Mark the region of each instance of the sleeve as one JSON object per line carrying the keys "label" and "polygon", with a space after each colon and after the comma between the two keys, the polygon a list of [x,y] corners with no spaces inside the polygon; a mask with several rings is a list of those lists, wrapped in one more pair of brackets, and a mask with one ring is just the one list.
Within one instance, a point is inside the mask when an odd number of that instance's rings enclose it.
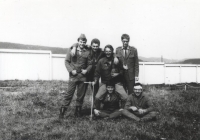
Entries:
{"label": "sleeve", "polygon": [[124,109],[129,109],[129,106],[130,108],[132,104],[131,101],[130,96],[128,96]]}
{"label": "sleeve", "polygon": [[137,50],[136,48],[135,53],[135,63],[134,61],[135,65],[135,77],[138,77],[139,75],[139,62]]}
{"label": "sleeve", "polygon": [[105,51],[101,51],[100,55],[99,60],[104,57],[106,57],[105,53],[103,52]]}
{"label": "sleeve", "polygon": [[153,107],[152,102],[148,99],[146,99],[146,103],[147,109],[146,107],[147,112],[149,112],[153,111]]}
{"label": "sleeve", "polygon": [[65,61],[65,66],[69,73],[73,71],[73,67],[70,65],[71,61],[71,53],[70,55],[71,49],[69,49],[66,56]]}
{"label": "sleeve", "polygon": [[91,53],[89,53],[87,59],[87,69],[86,67],[88,74],[92,68],[92,60]]}
{"label": "sleeve", "polygon": [[96,66],[94,77],[95,81],[98,81],[100,77],[101,66],[101,62],[100,60],[97,64],[97,68]]}
{"label": "sleeve", "polygon": [[121,61],[119,61],[118,66],[117,64],[119,71],[119,73],[122,77],[123,75],[123,66],[121,65],[123,65]]}
{"label": "sleeve", "polygon": [[70,48],[70,49],[77,48],[78,47],[78,43],[74,43]]}

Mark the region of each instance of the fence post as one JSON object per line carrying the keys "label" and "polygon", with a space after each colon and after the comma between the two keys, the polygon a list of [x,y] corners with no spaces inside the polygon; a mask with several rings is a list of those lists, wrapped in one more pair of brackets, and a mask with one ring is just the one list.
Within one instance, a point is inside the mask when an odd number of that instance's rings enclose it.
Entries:
{"label": "fence post", "polygon": [[181,84],[181,65],[180,65],[179,78],[180,81],[179,81]]}
{"label": "fence post", "polygon": [[145,81],[145,63],[143,61],[143,76],[144,84],[146,84]]}
{"label": "fence post", "polygon": [[53,60],[52,56],[52,52],[50,50],[49,59],[49,80],[52,80],[52,76],[53,74],[52,71],[53,73],[52,67],[53,69],[52,64],[52,58]]}
{"label": "fence post", "polygon": [[196,65],[196,83],[198,83],[198,65]]}
{"label": "fence post", "polygon": [[166,67],[164,62],[164,84],[166,84]]}

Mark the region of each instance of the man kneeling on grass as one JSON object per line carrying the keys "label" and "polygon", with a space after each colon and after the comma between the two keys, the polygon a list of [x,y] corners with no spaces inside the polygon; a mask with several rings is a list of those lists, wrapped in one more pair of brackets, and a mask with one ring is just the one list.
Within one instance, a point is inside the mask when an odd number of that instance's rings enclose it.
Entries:
{"label": "man kneeling on grass", "polygon": [[108,82],[106,85],[106,94],[105,92],[104,96],[102,100],[96,100],[95,103],[95,108],[97,109],[94,109],[94,113],[96,117],[112,119],[117,117],[121,115],[121,110],[123,109],[120,109],[120,100],[121,100],[118,94],[116,93],[115,88],[115,84],[112,82]]}
{"label": "man kneeling on grass", "polygon": [[134,120],[139,121],[148,121],[156,118],[157,112],[153,109],[151,101],[144,95],[143,94],[143,89],[141,84],[140,83],[136,83],[134,87],[134,92],[128,96],[127,101],[125,105],[125,109],[122,112],[123,115]]}

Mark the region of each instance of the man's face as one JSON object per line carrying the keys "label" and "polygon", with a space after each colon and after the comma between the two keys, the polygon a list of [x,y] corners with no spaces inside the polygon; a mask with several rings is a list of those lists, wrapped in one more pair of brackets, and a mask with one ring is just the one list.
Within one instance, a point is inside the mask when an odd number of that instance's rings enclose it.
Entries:
{"label": "man's face", "polygon": [[112,86],[107,86],[107,89],[108,93],[113,93],[114,89],[114,87]]}
{"label": "man's face", "polygon": [[106,48],[105,51],[106,57],[109,58],[111,57],[112,53],[111,49],[110,48]]}
{"label": "man's face", "polygon": [[98,48],[99,50],[99,45],[97,43],[93,43],[91,47],[92,47],[93,52],[97,52]]}
{"label": "man's face", "polygon": [[134,93],[137,97],[141,95],[143,91],[142,87],[140,86],[134,86]]}
{"label": "man's face", "polygon": [[129,40],[124,38],[122,41],[124,47],[128,47],[129,43]]}
{"label": "man's face", "polygon": [[79,39],[78,43],[80,48],[82,49],[82,47],[83,49],[86,44],[86,41]]}

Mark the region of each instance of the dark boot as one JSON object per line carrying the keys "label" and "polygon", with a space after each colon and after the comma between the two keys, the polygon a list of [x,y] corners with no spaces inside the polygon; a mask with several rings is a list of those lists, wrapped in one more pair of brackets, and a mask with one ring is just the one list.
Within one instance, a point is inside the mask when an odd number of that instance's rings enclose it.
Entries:
{"label": "dark boot", "polygon": [[61,107],[60,110],[59,119],[63,119],[64,117],[65,111],[68,109],[65,107]]}
{"label": "dark boot", "polygon": [[81,110],[82,110],[81,106],[76,106],[75,112],[74,116],[75,114],[75,117],[81,117],[82,115]]}

